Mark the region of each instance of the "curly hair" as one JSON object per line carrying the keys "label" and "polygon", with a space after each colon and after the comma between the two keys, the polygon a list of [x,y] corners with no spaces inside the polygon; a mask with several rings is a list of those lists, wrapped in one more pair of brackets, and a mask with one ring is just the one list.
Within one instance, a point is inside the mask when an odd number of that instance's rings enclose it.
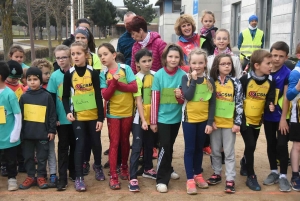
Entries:
{"label": "curly hair", "polygon": [[181,26],[185,23],[190,23],[192,26],[192,32],[194,33],[196,29],[196,27],[195,22],[192,16],[188,14],[184,14],[182,15],[177,19],[175,23],[174,28],[176,35],[180,36],[183,35],[183,34],[181,30]]}
{"label": "curly hair", "polygon": [[48,68],[49,68],[50,71],[52,71],[53,67],[52,65],[47,59],[43,58],[41,59],[35,59],[31,64],[32,67],[39,67],[37,68],[42,69],[43,67]]}

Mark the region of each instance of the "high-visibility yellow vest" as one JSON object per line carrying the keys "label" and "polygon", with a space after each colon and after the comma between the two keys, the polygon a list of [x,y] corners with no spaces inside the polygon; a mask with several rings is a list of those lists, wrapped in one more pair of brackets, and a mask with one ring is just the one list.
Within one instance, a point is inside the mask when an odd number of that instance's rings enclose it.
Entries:
{"label": "high-visibility yellow vest", "polygon": [[[247,56],[251,56],[252,52],[258,49],[261,49],[263,33],[263,31],[259,29],[256,30],[256,33],[254,38],[253,40],[249,29],[248,28],[243,31],[242,32],[243,38],[243,42],[241,45],[240,52]],[[243,57],[244,56],[240,55],[240,59],[243,59]]]}

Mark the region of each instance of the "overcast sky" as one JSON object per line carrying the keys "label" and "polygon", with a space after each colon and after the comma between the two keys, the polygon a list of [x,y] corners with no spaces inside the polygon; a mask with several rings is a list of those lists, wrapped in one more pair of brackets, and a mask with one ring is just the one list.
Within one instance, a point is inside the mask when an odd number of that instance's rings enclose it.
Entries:
{"label": "overcast sky", "polygon": [[[119,6],[124,6],[123,0],[108,0],[110,1],[114,4],[112,5]],[[154,7],[154,4],[158,1],[156,0],[149,0],[149,4],[153,4]]]}

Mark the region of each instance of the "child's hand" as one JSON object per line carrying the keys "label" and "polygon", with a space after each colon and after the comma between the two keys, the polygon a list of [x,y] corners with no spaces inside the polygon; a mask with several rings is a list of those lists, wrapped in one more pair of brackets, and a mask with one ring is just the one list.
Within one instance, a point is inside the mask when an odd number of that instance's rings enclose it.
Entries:
{"label": "child's hand", "polygon": [[300,80],[299,78],[297,85],[295,87],[298,92],[300,92]]}
{"label": "child's hand", "polygon": [[120,78],[120,74],[114,74],[113,77],[115,80],[119,80]]}
{"label": "child's hand", "polygon": [[72,122],[76,120],[75,119],[72,113],[68,113],[67,116],[68,121]]}
{"label": "child's hand", "polygon": [[148,123],[145,121],[143,121],[142,124],[142,126],[141,126],[143,130],[148,130]]}
{"label": "child's hand", "polygon": [[269,110],[272,112],[274,112],[275,108],[274,104],[271,102],[269,106]]}
{"label": "child's hand", "polygon": [[60,122],[58,120],[56,123],[56,126],[60,126]]}
{"label": "child's hand", "polygon": [[235,124],[232,128],[232,132],[236,133],[240,132],[240,126],[236,125]]}
{"label": "child's hand", "polygon": [[96,127],[96,132],[101,131],[103,124],[102,122],[98,121],[97,120]]}
{"label": "child's hand", "polygon": [[49,141],[56,139],[55,138],[55,134],[51,133],[48,133],[48,137]]}
{"label": "child's hand", "polygon": [[174,91],[176,98],[179,98],[177,99],[181,98],[181,94],[182,96],[181,91],[179,88],[176,88]]}
{"label": "child's hand", "polygon": [[197,80],[197,73],[194,69],[192,73],[191,72],[192,79]]}
{"label": "child's hand", "polygon": [[278,131],[279,130],[280,130],[282,135],[287,135],[287,134],[289,131],[289,127],[287,123],[286,119],[284,119],[280,120]]}
{"label": "child's hand", "polygon": [[213,130],[217,130],[218,129],[214,121],[212,125],[213,129]]}
{"label": "child's hand", "polygon": [[154,124],[150,125],[150,129],[155,133],[158,131],[157,124],[153,125]]}
{"label": "child's hand", "polygon": [[212,126],[207,125],[205,129],[205,133],[207,134],[211,134],[212,130]]}

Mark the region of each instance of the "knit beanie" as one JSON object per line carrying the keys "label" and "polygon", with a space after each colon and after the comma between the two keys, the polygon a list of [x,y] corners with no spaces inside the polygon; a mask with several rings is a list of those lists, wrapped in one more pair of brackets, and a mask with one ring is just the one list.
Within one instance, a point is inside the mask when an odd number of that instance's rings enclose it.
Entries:
{"label": "knit beanie", "polygon": [[84,35],[84,37],[85,35],[88,40],[89,36],[89,32],[87,28],[85,27],[79,27],[75,30],[74,35],[75,37],[76,35],[76,34],[80,33]]}
{"label": "knit beanie", "polygon": [[28,69],[26,73],[26,80],[28,77],[29,76],[33,75],[38,77],[40,81],[40,85],[42,85],[43,81],[42,75],[42,71],[37,67],[32,67],[28,68]]}
{"label": "knit beanie", "polygon": [[257,21],[258,21],[258,17],[255,15],[251,15],[249,18],[249,23],[254,20]]}
{"label": "knit beanie", "polygon": [[10,72],[9,77],[12,78],[21,78],[23,73],[23,71],[22,67],[17,61],[11,60],[7,62],[8,66],[9,66]]}

